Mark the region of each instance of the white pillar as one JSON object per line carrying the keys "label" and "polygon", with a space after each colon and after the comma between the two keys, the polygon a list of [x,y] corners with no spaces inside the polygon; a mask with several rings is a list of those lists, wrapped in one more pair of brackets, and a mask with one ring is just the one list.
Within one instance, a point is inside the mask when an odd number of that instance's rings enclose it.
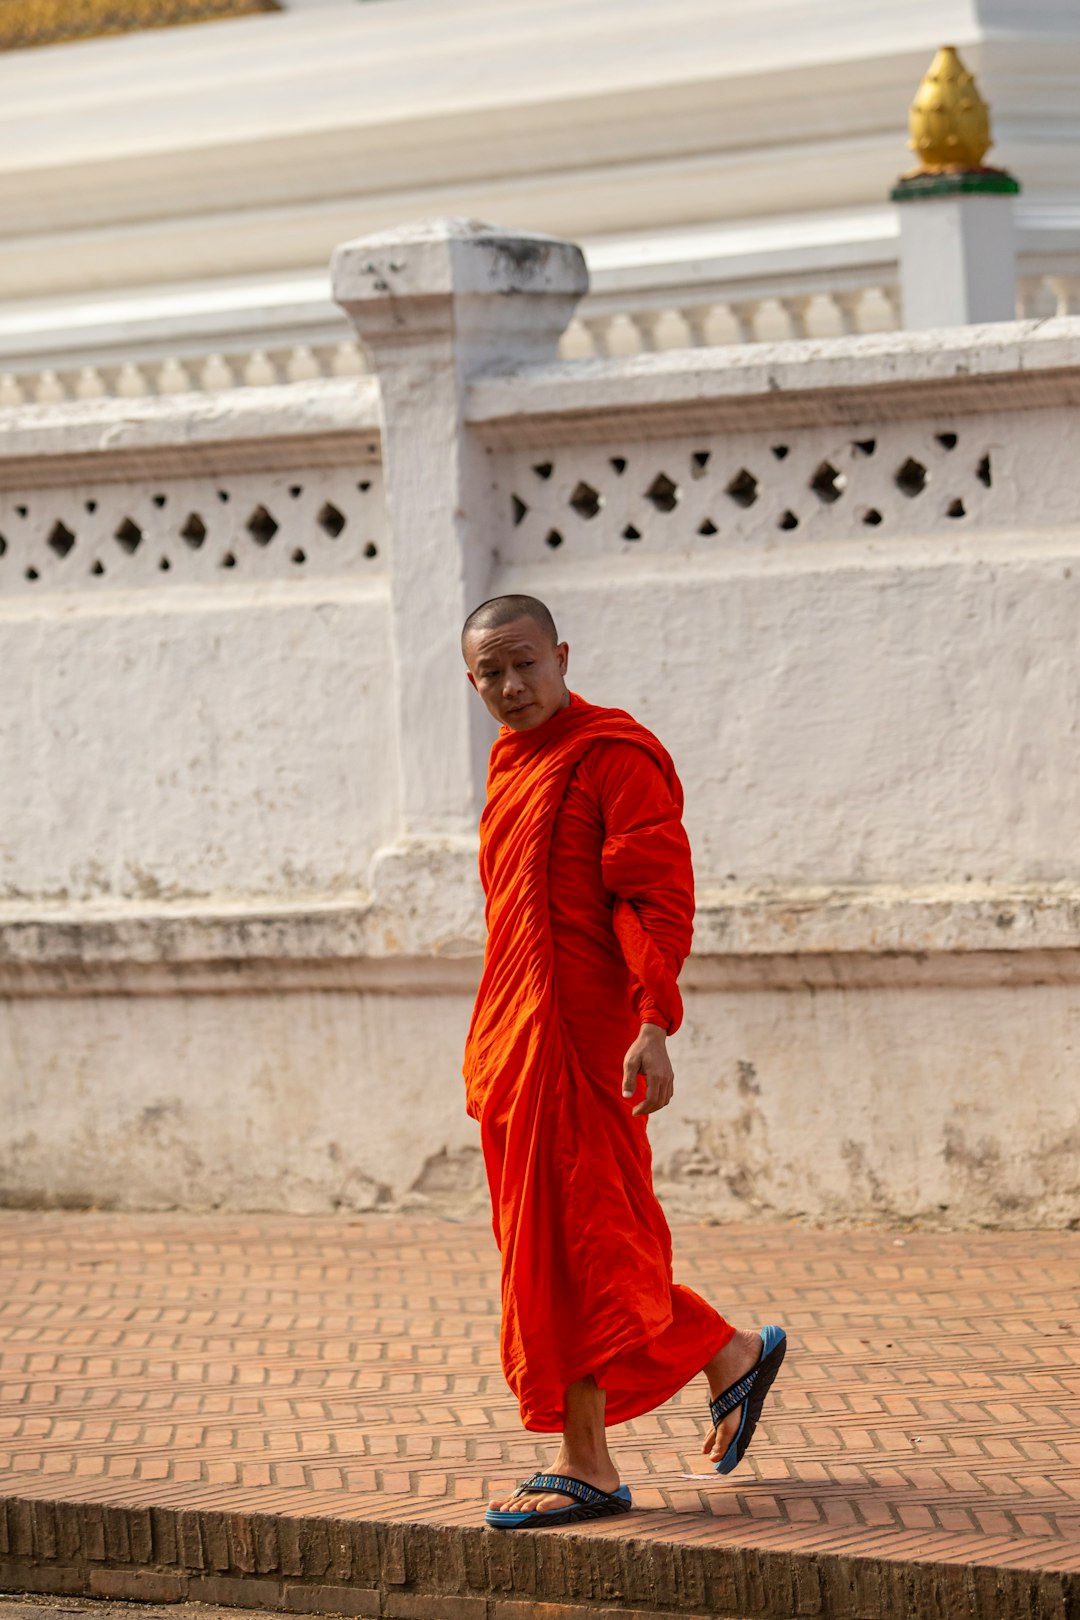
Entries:
{"label": "white pillar", "polygon": [[556,359],[558,342],[589,282],[583,256],[575,244],[458,220],[442,220],[398,229],[337,247],[332,260],[333,291],[369,354],[381,389],[383,463],[390,544],[391,605],[403,839],[474,835],[483,799],[483,781],[493,728],[465,679],[458,642],[463,618],[488,594],[494,552],[509,515],[492,510],[484,451],[469,430],[466,418],[467,385],[480,370]]}
{"label": "white pillar", "polygon": [[900,274],[904,326],[909,329],[924,329],[1016,319],[1016,252],[1013,192],[967,192],[957,183],[951,192],[943,187],[938,194],[905,193],[903,181],[892,194],[900,203]]}

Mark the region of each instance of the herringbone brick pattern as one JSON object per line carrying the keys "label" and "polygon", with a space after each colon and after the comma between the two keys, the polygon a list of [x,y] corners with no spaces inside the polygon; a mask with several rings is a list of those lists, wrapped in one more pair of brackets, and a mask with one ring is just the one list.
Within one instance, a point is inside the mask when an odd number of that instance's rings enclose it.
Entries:
{"label": "herringbone brick pattern", "polygon": [[[497,1259],[487,1227],[381,1218],[194,1217],[0,1214],[0,1497],[132,1506],[207,1509],[439,1525],[477,1524],[490,1491],[534,1470],[552,1451],[546,1437],[522,1433],[497,1362]],[[703,1383],[612,1435],[638,1510],[631,1518],[582,1527],[588,1535],[720,1543],[1050,1570],[1080,1570],[1080,1234],[949,1234],[686,1225],[676,1232],[677,1272],[741,1326],[776,1320],[789,1329],[790,1351],[750,1457],[734,1477],[711,1475],[699,1453],[705,1403]]]}

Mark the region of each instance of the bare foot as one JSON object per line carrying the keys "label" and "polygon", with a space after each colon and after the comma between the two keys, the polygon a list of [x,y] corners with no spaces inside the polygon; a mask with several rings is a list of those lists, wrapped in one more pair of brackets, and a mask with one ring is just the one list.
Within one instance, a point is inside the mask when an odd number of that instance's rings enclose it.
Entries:
{"label": "bare foot", "polygon": [[[542,1472],[573,1477],[608,1493],[617,1490],[620,1482],[610,1456],[603,1459],[594,1457],[573,1457],[563,1448],[551,1466]],[[493,1499],[489,1504],[490,1509],[517,1512],[543,1512],[555,1509],[581,1505],[577,1500],[562,1493],[521,1493],[519,1487],[509,1495]]]}
{"label": "bare foot", "polygon": [[[733,1385],[756,1365],[762,1353],[763,1341],[759,1332],[737,1330],[733,1338],[704,1368],[709,1384],[712,1400]],[[743,1409],[739,1406],[725,1416],[718,1428],[711,1428],[701,1450],[715,1463],[722,1459],[738,1431]]]}

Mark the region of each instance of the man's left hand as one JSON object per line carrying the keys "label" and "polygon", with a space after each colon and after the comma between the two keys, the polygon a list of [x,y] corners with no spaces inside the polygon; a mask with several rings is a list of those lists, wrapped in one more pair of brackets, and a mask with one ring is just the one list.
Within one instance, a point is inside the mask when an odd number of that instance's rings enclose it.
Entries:
{"label": "man's left hand", "polygon": [[666,1031],[658,1025],[643,1023],[637,1038],[627,1052],[624,1061],[622,1093],[625,1098],[631,1099],[637,1091],[639,1075],[646,1078],[646,1092],[644,1098],[633,1110],[634,1116],[651,1114],[666,1106],[672,1099],[674,1087],[674,1076],[666,1045]]}

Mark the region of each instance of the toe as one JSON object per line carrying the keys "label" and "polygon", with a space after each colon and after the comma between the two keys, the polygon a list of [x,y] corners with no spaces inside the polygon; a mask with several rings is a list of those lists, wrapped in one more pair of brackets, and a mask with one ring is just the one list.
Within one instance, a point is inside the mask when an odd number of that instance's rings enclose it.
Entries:
{"label": "toe", "polygon": [[509,1496],[492,1499],[489,1503],[489,1509],[493,1511],[521,1511],[532,1504],[525,1499],[520,1498],[513,1490]]}
{"label": "toe", "polygon": [[740,1409],[727,1415],[722,1423],[715,1428],[706,1447],[711,1461],[715,1463],[724,1457],[738,1428]]}

